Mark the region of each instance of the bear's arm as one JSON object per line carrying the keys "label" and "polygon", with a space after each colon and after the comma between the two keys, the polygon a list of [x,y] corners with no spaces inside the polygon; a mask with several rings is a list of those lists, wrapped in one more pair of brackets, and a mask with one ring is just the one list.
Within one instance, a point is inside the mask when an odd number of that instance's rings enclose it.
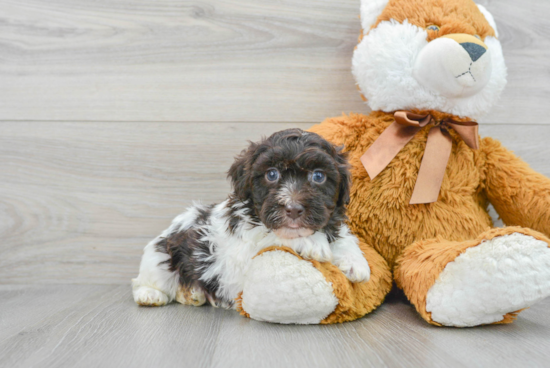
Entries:
{"label": "bear's arm", "polygon": [[506,225],[527,227],[543,233],[550,237],[550,179],[532,169],[524,161],[502,146],[500,142],[490,138],[482,139],[481,148],[486,156],[486,184],[485,188],[487,196]]}

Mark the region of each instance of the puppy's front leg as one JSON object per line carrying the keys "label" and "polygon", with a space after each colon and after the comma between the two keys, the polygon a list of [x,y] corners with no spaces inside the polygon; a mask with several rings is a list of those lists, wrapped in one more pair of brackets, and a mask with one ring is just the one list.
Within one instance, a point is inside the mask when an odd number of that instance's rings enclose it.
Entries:
{"label": "puppy's front leg", "polygon": [[311,260],[311,259],[322,262],[328,262],[332,261],[333,256],[330,244],[328,242],[325,234],[321,232],[317,232],[309,237],[302,237],[294,239],[286,245],[290,247],[305,259]]}
{"label": "puppy's front leg", "polygon": [[333,264],[337,266],[346,276],[351,282],[367,282],[370,278],[370,268],[366,259],[365,258],[363,253],[359,247],[357,238],[349,232],[348,228],[343,226],[340,230],[340,237],[331,244],[333,256]]}

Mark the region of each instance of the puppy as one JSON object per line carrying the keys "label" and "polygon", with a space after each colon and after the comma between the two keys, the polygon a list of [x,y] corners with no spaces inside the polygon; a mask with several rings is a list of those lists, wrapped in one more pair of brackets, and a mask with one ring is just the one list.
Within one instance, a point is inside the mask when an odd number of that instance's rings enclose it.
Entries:
{"label": "puppy", "polygon": [[175,300],[183,304],[202,305],[207,301],[215,307],[235,308],[234,300],[243,289],[244,278],[251,260],[261,249],[275,245],[290,247],[306,259],[331,262],[342,270],[351,282],[366,282],[370,276],[370,269],[355,238],[345,224],[345,206],[349,200],[350,176],[345,154],[318,135],[297,129],[290,129],[278,132],[258,143],[253,143],[237,157],[228,173],[234,192],[222,203],[208,206],[196,204],[174,219],[170,227],[145,247],[138,278],[132,280],[134,301],[140,305],[159,306]]}

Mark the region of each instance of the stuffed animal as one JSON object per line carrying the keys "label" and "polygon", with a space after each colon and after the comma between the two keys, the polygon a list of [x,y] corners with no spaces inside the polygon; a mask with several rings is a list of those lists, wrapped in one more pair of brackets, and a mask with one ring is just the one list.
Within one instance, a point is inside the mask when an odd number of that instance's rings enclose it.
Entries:
{"label": "stuffed animal", "polygon": [[[336,144],[345,146],[352,168],[351,200],[348,208],[349,226],[357,237],[371,270],[369,282],[352,284],[334,265],[306,260],[285,247],[273,247],[264,250],[254,258],[240,300],[242,313],[256,319],[282,323],[333,323],[353,320],[369,313],[381,304],[395,282],[426,321],[430,324],[461,327],[512,322],[520,311],[550,295],[550,180],[538,173],[492,138],[479,139],[476,121],[494,106],[506,83],[506,69],[494,19],[486,9],[470,0],[361,0],[362,33],[353,56],[352,70],[364,99],[373,111],[368,115],[353,114],[329,119],[310,129]],[[490,202],[508,227],[494,228],[488,211]],[[328,292],[333,299],[321,298]]]}

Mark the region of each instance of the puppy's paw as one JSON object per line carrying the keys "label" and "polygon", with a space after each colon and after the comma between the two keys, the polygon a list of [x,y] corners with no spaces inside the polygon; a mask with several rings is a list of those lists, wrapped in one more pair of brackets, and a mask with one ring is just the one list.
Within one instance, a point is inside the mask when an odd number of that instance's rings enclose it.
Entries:
{"label": "puppy's paw", "polygon": [[350,281],[355,283],[368,281],[370,278],[370,268],[365,258],[361,257],[347,257],[340,260],[335,264],[346,276]]}
{"label": "puppy's paw", "polygon": [[201,306],[206,303],[206,298],[205,294],[202,289],[198,287],[194,287],[188,288],[180,285],[176,294],[176,301],[180,303],[186,305]]}
{"label": "puppy's paw", "polygon": [[162,306],[168,304],[168,296],[162,292],[153,288],[145,286],[141,286],[133,290],[134,299],[136,303],[142,306]]}
{"label": "puppy's paw", "polygon": [[220,308],[229,310],[231,309],[235,309],[236,305],[233,301],[225,301],[227,300],[218,299],[209,294],[205,294],[211,306],[215,307],[216,308]]}
{"label": "puppy's paw", "polygon": [[315,260],[321,262],[327,262],[332,260],[333,256],[332,252],[329,246],[326,246],[322,244],[314,244],[308,243],[303,246],[298,250],[298,254],[305,259],[310,259]]}

